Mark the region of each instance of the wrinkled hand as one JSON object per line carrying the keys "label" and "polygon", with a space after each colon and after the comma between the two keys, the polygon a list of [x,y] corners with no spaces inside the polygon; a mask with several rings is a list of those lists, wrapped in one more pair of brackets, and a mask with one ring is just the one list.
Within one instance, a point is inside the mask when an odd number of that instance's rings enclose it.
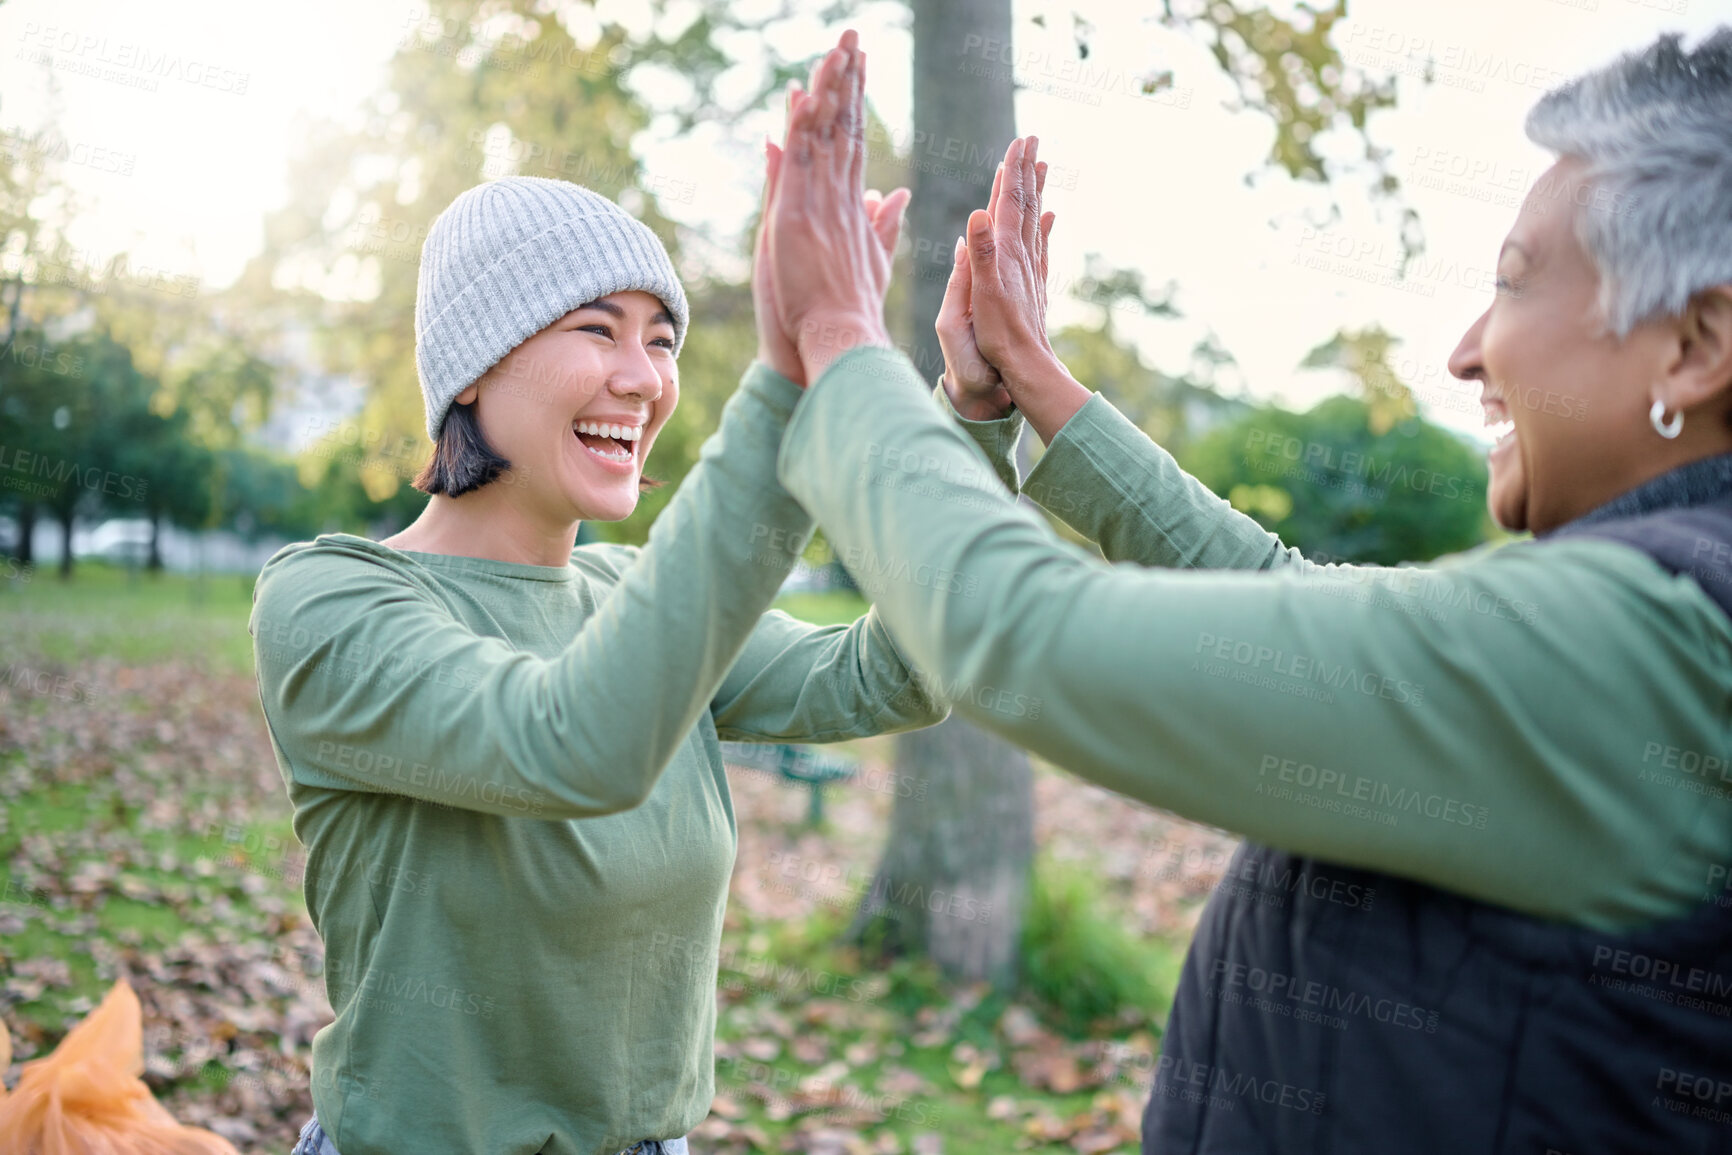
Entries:
{"label": "wrinkled hand", "polygon": [[891,345],[883,320],[883,305],[907,190],[898,189],[869,203],[862,190],[864,163],[864,56],[851,29],[817,67],[809,94],[792,87],[786,141],[779,155],[772,153],[773,183],[767,229],[768,271],[781,331],[796,347],[808,382],[841,353],[859,344]]}
{"label": "wrinkled hand", "polygon": [[[1046,332],[1048,239],[1054,217],[1040,208],[1047,166],[1036,160],[1037,138],[1012,141],[994,183],[989,211],[976,210],[969,218],[966,237],[971,328],[982,357],[999,372],[1005,393],[1047,445],[1091,398],[1091,392],[1074,379],[1053,351]],[[964,404],[986,410],[986,403],[958,388],[948,390],[953,404],[965,418]]]}
{"label": "wrinkled hand", "polygon": [[997,369],[981,354],[974,335],[972,311],[971,268],[965,240],[959,236],[955,247],[953,270],[935,324],[944,362],[943,386],[958,414],[967,420],[995,420],[1008,415],[1013,399]]}
{"label": "wrinkled hand", "polygon": [[797,348],[782,329],[776,289],[769,253],[769,212],[774,196],[782,155],[775,145],[766,140],[766,169],[765,192],[755,244],[751,282],[755,319],[759,342],[757,359],[782,376],[802,386],[807,383]]}
{"label": "wrinkled hand", "polygon": [[[783,329],[769,249],[769,221],[784,155],[782,148],[765,140],[766,172],[765,189],[754,253],[752,283],[755,317],[759,340],[758,360],[803,387],[808,383],[794,342]],[[886,198],[876,190],[868,190],[863,201],[886,257],[884,267],[887,288],[889,261],[899,237],[903,211],[909,199],[908,189],[897,189]],[[797,85],[789,86],[787,110],[789,118],[806,95]],[[816,88],[820,65],[815,65],[807,83]]]}
{"label": "wrinkled hand", "polygon": [[988,209],[971,212],[966,235],[974,338],[983,357],[1002,372],[1013,397],[1023,364],[1055,359],[1046,331],[1047,288],[1047,242],[1054,216],[1040,209],[1047,166],[1036,159],[1038,140],[1032,136],[1013,140],[996,175]]}

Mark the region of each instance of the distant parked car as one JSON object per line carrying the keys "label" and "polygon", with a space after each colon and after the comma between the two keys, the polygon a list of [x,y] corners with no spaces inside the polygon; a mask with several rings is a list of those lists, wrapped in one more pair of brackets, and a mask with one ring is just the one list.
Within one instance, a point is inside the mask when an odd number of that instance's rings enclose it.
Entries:
{"label": "distant parked car", "polygon": [[857,588],[844,567],[838,561],[832,560],[816,565],[799,558],[779,591],[781,595],[795,593],[857,592]]}
{"label": "distant parked car", "polygon": [[792,569],[780,589],[779,594],[822,592],[829,588],[830,583],[827,575],[822,567],[814,567],[802,559],[796,561]]}
{"label": "distant parked car", "polygon": [[142,565],[147,561],[151,536],[151,523],[147,518],[111,519],[100,524],[79,542],[75,542],[74,554],[78,557],[93,558],[124,564]]}

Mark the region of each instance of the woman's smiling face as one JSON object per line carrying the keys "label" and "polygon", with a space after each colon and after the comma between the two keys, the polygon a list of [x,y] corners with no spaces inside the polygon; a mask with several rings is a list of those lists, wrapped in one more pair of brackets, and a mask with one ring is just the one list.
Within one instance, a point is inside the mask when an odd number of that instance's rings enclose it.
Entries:
{"label": "woman's smiling face", "polygon": [[539,516],[553,522],[622,520],[636,508],[644,465],[657,434],[676,406],[678,393],[674,321],[663,303],[651,293],[632,290],[611,294],[574,309],[522,343],[457,397],[458,403],[478,402],[477,416],[487,443],[513,464],[505,479]]}
{"label": "woman's smiling face", "polygon": [[1593,189],[1583,181],[1584,162],[1566,156],[1541,177],[1529,193],[1498,257],[1496,299],[1468,330],[1449,359],[1449,371],[1460,379],[1480,381],[1485,422],[1503,432],[1489,455],[1488,505],[1493,518],[1506,529],[1544,532],[1596,507],[1652,473],[1657,440],[1647,418],[1652,382],[1664,375],[1671,336],[1663,325],[1639,325],[1620,341],[1602,326],[1598,301],[1601,278],[1573,229],[1578,204],[1591,203]]}

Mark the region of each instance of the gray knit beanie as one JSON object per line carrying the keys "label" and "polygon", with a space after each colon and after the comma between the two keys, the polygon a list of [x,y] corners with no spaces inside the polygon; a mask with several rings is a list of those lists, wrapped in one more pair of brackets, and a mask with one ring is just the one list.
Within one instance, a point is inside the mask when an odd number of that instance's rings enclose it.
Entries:
{"label": "gray knit beanie", "polygon": [[415,312],[417,369],[424,397],[428,436],[436,441],[445,416],[456,396],[525,340],[578,306],[615,292],[641,290],[658,296],[674,319],[674,352],[679,353],[687,328],[689,306],[665,247],[650,229],[603,196],[567,181],[511,175],[484,183],[462,192],[432,223],[422,249]]}

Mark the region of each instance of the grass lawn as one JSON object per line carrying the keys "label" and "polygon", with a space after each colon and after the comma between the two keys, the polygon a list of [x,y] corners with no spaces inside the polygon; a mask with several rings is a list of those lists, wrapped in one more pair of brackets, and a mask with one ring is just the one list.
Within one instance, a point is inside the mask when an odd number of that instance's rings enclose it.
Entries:
{"label": "grass lawn", "polygon": [[[213,662],[220,670],[251,672],[251,641],[245,630],[251,607],[253,575],[222,574],[199,577],[176,573],[151,575],[104,563],[80,561],[71,582],[61,582],[47,566],[34,569],[30,580],[0,581],[0,626],[15,648],[67,663],[105,656],[136,664],[171,657],[195,657]],[[857,593],[839,592],[789,594],[773,603],[795,616],[819,624],[848,623],[866,611],[868,605]]]}
{"label": "grass lawn", "polygon": [[[220,1130],[244,1152],[286,1153],[309,1106],[309,1038],[329,1017],[322,986],[322,950],[304,912],[289,805],[266,741],[250,670],[250,577],[139,574],[83,562],[68,584],[44,570],[0,586],[0,632],[9,640],[0,691],[0,1005],[19,1061],[45,1054],[123,973],[144,1002],[148,1085],[181,1121]],[[1038,957],[1064,985],[1099,981],[1095,959],[1107,959],[1153,1007],[1118,1021],[1076,1025],[1034,991],[1011,998],[944,984],[925,963],[868,967],[836,940],[843,915],[829,911],[775,919],[730,903],[718,992],[717,1103],[693,1142],[702,1151],[1001,1152],[1013,1149],[1131,1151],[1163,1009],[1176,976],[1179,942],[1132,939],[1109,907],[1074,909],[1097,898],[1074,870],[1048,896]],[[809,832],[788,818],[787,791],[759,784],[736,787],[742,845],[856,837],[837,826]],[[797,594],[777,604],[812,622],[847,622],[866,610],[857,594]]]}
{"label": "grass lawn", "polygon": [[104,563],[80,561],[70,583],[56,578],[52,565],[32,569],[30,581],[0,581],[0,627],[17,649],[67,664],[104,656],[134,664],[174,657],[196,658],[224,671],[251,672],[251,643],[245,629],[251,606],[252,575],[223,574],[199,578],[183,574],[148,574]]}

